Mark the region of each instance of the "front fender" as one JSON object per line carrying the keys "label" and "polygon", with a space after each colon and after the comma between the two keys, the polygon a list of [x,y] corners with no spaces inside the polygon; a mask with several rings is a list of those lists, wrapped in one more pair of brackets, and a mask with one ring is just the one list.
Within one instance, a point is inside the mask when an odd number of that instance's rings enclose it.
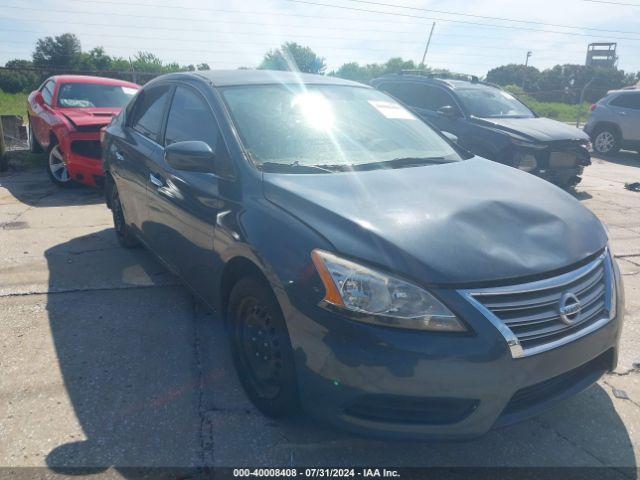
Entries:
{"label": "front fender", "polygon": [[[218,215],[214,244],[214,249],[218,252],[223,267],[218,278],[222,282],[222,273],[226,265],[235,258],[242,257],[252,262],[269,281],[287,318],[286,311],[301,299],[306,299],[311,291],[315,291],[318,277],[310,255],[311,251],[316,248],[330,250],[334,249],[329,241],[312,228],[286,211],[263,198],[256,198],[247,202],[245,207],[237,210],[229,210]],[[323,292],[318,292],[318,302]]]}

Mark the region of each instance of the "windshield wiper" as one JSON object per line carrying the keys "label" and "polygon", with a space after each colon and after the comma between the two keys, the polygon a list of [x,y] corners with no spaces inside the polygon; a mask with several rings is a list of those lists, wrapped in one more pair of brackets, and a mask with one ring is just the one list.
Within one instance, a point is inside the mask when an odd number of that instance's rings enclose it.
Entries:
{"label": "windshield wiper", "polygon": [[274,173],[291,172],[300,173],[333,173],[334,170],[332,170],[321,165],[311,165],[301,164],[297,161],[292,163],[268,162],[262,162],[260,165],[262,169]]}

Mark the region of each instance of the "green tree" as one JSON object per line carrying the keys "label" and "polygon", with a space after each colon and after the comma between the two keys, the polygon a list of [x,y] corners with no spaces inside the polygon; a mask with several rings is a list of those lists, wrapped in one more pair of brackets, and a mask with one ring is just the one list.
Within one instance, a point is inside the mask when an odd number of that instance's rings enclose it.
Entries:
{"label": "green tree", "polygon": [[520,64],[510,64],[494,68],[487,73],[486,81],[503,86],[510,85],[524,85],[525,90],[530,91],[534,91],[538,89],[538,83],[540,79],[540,72],[537,68]]}
{"label": "green tree", "polygon": [[[405,60],[399,57],[395,57],[382,64],[376,63],[361,65],[356,62],[345,63],[335,71],[331,72],[330,75],[363,83],[369,83],[375,78],[385,74],[398,73],[404,70],[416,70],[416,64],[411,60]],[[431,71],[425,67],[424,71]]]}
{"label": "green tree", "polygon": [[258,68],[262,69],[298,71],[308,73],[323,74],[326,68],[325,58],[319,56],[308,47],[302,46],[294,42],[285,42],[280,48],[268,51],[264,56],[263,60]]}
{"label": "green tree", "polygon": [[32,61],[17,59],[6,62],[5,67],[10,70],[0,70],[0,90],[7,93],[13,93],[30,91],[36,88],[40,82],[40,75],[32,70],[33,66]]}
{"label": "green tree", "polygon": [[74,34],[66,33],[55,37],[48,36],[37,41],[35,50],[32,56],[34,66],[40,68],[48,68],[57,70],[64,69],[76,69],[82,64],[81,45],[79,40]]}

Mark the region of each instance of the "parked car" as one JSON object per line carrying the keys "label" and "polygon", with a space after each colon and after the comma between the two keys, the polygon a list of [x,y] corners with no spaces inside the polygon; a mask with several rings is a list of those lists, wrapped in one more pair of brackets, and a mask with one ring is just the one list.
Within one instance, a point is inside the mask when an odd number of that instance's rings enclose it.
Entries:
{"label": "parked car", "polygon": [[104,179],[100,147],[100,129],[108,124],[111,120],[138,90],[139,86],[133,83],[115,79],[87,76],[62,75],[50,77],[39,88],[28,96],[28,138],[31,152],[48,151],[47,171],[52,181],[59,186],[69,186],[76,182],[94,186],[101,186]]}
{"label": "parked car", "polygon": [[613,90],[591,107],[589,117],[583,130],[591,137],[595,151],[604,154],[614,153],[621,149],[637,150],[640,154],[640,89]]}
{"label": "parked car", "polygon": [[225,319],[238,377],[255,406],[268,416],[285,416],[303,409],[340,426],[364,433],[413,438],[468,438],[525,418],[589,386],[616,365],[624,305],[620,275],[607,245],[607,234],[597,217],[561,189],[522,171],[467,154],[383,92],[339,78],[285,72],[237,70],[167,74],[148,83],[106,129],[103,147],[106,175],[105,193],[119,242],[129,248],[141,242]]}
{"label": "parked car", "polygon": [[455,135],[462,146],[475,154],[540,176],[563,188],[574,186],[580,182],[583,168],[591,163],[588,147],[589,137],[578,129],[551,119],[538,117],[534,112],[509,93],[497,86],[481,82],[473,76],[469,80],[438,78],[419,72],[404,72],[382,76],[372,82],[375,87],[392,95],[406,105],[420,117],[439,129]]}

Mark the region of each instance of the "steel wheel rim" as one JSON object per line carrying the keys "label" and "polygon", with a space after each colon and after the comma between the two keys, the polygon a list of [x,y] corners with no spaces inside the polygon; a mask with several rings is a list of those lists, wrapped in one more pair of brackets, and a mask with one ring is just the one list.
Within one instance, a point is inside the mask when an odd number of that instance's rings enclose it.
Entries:
{"label": "steel wheel rim", "polygon": [[254,298],[246,298],[241,302],[238,314],[239,318],[237,323],[236,338],[243,363],[247,369],[249,380],[258,394],[263,398],[274,398],[280,393],[283,363],[280,340],[272,319],[265,306]]}
{"label": "steel wheel rim", "polygon": [[595,144],[596,149],[600,152],[606,153],[613,149],[615,142],[615,138],[610,132],[606,131],[602,132],[596,137]]}
{"label": "steel wheel rim", "polygon": [[67,183],[70,179],[68,172],[67,165],[63,155],[58,144],[52,148],[49,157],[49,168],[52,175],[56,180],[62,183]]}

